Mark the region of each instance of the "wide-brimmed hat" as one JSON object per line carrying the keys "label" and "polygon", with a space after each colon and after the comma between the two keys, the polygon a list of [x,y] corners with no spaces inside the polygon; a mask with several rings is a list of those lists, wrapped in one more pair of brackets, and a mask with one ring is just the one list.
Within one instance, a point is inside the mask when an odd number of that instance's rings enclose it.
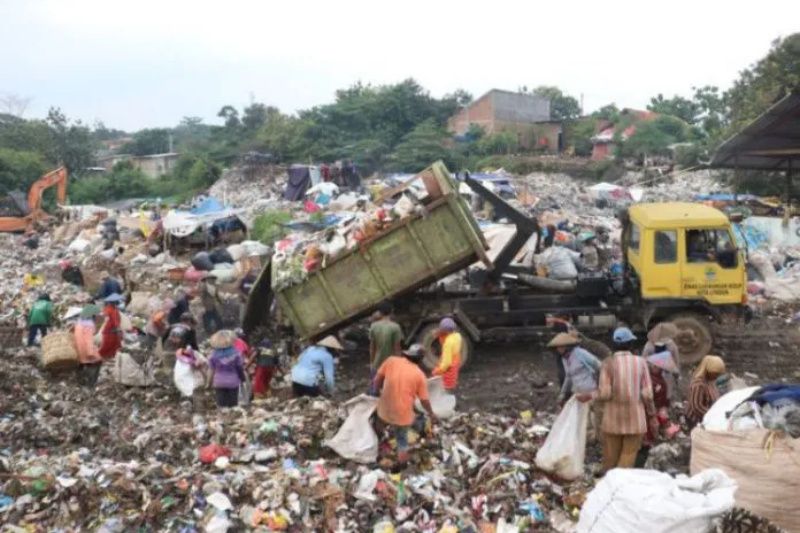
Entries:
{"label": "wide-brimmed hat", "polygon": [[654,344],[661,343],[671,339],[674,340],[679,334],[679,329],[673,322],[660,322],[648,332],[647,336],[648,340]]}
{"label": "wide-brimmed hat", "polygon": [[547,345],[548,348],[561,347],[574,346],[579,344],[580,340],[574,335],[567,333],[558,333]]}
{"label": "wide-brimmed hat", "polygon": [[113,293],[105,298],[103,302],[110,303],[116,303],[121,302],[123,298],[122,297],[121,295],[117,293]]}
{"label": "wide-brimmed hat", "polygon": [[80,312],[80,318],[90,318],[95,316],[101,313],[101,309],[96,305],[90,304],[83,307]]}
{"label": "wide-brimmed hat", "polygon": [[221,330],[216,333],[210,338],[209,342],[212,348],[217,349],[223,349],[230,348],[233,344],[235,340],[235,335],[232,331],[228,330]]}
{"label": "wide-brimmed hat", "polygon": [[316,345],[336,350],[345,350],[341,344],[335,336],[330,335],[317,342]]}

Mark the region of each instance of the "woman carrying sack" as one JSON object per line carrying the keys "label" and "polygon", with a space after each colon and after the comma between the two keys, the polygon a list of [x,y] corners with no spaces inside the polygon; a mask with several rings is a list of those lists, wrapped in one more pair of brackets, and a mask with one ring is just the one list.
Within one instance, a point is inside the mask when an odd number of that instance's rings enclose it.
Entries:
{"label": "woman carrying sack", "polygon": [[102,362],[95,339],[101,309],[93,304],[86,306],[81,310],[78,322],[74,325],[74,339],[80,365],[79,370],[79,382],[83,385],[92,388],[96,386]]}

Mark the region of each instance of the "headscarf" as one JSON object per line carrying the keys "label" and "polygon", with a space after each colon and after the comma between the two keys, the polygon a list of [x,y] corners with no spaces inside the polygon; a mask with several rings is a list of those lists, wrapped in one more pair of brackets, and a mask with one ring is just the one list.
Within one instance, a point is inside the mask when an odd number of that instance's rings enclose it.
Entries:
{"label": "headscarf", "polygon": [[706,380],[709,373],[717,374],[721,374],[725,373],[726,369],[724,361],[721,357],[713,355],[706,355],[701,361],[694,373],[693,377],[696,379],[698,378]]}
{"label": "headscarf", "polygon": [[453,332],[456,330],[456,326],[455,321],[451,318],[447,317],[442,319],[439,325],[439,330],[446,332]]}

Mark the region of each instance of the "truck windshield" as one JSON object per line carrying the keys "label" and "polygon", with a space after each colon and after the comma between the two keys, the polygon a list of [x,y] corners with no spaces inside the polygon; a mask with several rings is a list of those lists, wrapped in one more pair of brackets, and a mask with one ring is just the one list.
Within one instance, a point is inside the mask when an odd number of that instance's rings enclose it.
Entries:
{"label": "truck windshield", "polygon": [[686,248],[687,262],[692,263],[715,262],[724,268],[735,268],[737,264],[737,250],[729,231],[723,228],[717,229],[691,229],[686,231]]}

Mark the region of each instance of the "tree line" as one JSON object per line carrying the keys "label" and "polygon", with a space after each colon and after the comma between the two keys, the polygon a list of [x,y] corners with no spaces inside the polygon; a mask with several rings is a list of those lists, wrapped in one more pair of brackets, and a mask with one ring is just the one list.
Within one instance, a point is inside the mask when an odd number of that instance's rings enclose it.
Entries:
{"label": "tree line", "polygon": [[[447,118],[472,101],[472,95],[461,89],[437,99],[411,78],[394,84],[377,86],[360,83],[335,92],[334,101],[292,114],[256,101],[240,109],[226,104],[218,112],[222,125],[205,124],[200,117],[184,117],[176,127],[138,130],[118,152],[139,155],[162,153],[172,148],[182,155],[173,173],[156,180],[146,179],[140,171],[123,162],[108,173],[95,174],[88,170],[96,163],[95,154],[103,141],[126,138],[129,134],[98,123],[91,125],[67,117],[60,109],[52,108],[45,119],[24,119],[11,113],[0,113],[0,193],[28,187],[40,174],[59,164],[66,164],[74,178],[69,192],[73,202],[102,202],[125,197],[186,195],[207,187],[221,175],[221,168],[234,165],[243,154],[256,152],[278,163],[354,160],[365,175],[375,171],[415,171],[440,158],[454,169],[478,168],[490,157],[521,152],[515,134],[508,132],[488,134],[474,124],[466,134],[455,139],[446,129]],[[567,152],[581,157],[591,154],[591,139],[604,125],[614,127],[618,158],[636,158],[673,153],[681,164],[690,165],[707,158],[722,141],[749,123],[779,98],[800,86],[800,33],[774,41],[766,56],[744,70],[726,92],[712,86],[695,87],[690,97],[655,95],[646,108],[659,118],[636,124],[635,132],[625,140],[619,135],[635,118],[612,103],[582,117],[578,100],[554,86],[520,87],[518,91],[543,96],[551,101],[551,119],[563,121]]]}

